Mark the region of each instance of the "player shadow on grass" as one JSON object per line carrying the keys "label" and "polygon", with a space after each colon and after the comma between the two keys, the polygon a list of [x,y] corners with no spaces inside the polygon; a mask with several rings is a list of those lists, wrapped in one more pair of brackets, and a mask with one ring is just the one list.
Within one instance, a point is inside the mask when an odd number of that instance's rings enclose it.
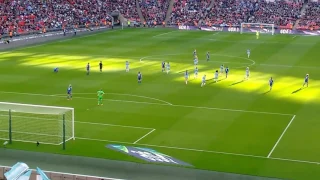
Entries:
{"label": "player shadow on grass", "polygon": [[236,82],[230,85],[231,86],[233,86],[244,82],[246,80],[242,80],[237,82]]}
{"label": "player shadow on grass", "polygon": [[216,80],[218,81],[211,81],[215,79],[214,78],[207,80],[212,82],[206,83],[209,85],[210,84],[217,83],[227,78]]}
{"label": "player shadow on grass", "polygon": [[271,92],[271,90],[269,90],[263,93],[261,94],[264,95],[265,95]]}
{"label": "player shadow on grass", "polygon": [[304,89],[304,87],[302,87],[292,92],[292,94],[298,93],[300,91]]}

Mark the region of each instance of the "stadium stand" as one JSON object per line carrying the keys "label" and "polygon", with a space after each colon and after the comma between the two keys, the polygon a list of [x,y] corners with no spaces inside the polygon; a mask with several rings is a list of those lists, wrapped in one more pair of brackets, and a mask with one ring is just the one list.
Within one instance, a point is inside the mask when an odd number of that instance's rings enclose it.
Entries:
{"label": "stadium stand", "polygon": [[198,25],[202,20],[210,18],[213,14],[211,14],[209,7],[211,0],[202,0],[204,1],[196,0],[175,0],[175,1],[172,13],[170,19],[169,23],[172,24],[177,24],[179,23],[187,25]]}
{"label": "stadium stand", "polygon": [[[173,24],[219,26],[239,26],[242,22],[257,23],[270,23],[274,24],[279,28],[292,29],[296,23],[298,29],[303,29],[310,30],[319,29],[320,23],[320,1],[305,3],[301,0],[261,0],[257,1],[249,0],[150,0],[142,0],[136,1],[132,0],[60,0],[52,1],[30,0],[26,1],[6,0],[0,0],[0,34],[6,34],[13,33],[13,35],[27,33],[34,31],[42,31],[48,29],[55,29],[60,30],[65,27],[86,26],[94,26],[110,24],[110,17],[107,15],[114,11],[120,12],[123,16],[131,21],[140,22],[141,20],[139,16],[140,10],[143,16],[146,21],[158,24],[162,24],[165,20],[170,2],[174,1],[172,12],[169,19],[169,24]],[[140,7],[141,8],[137,8],[137,2]]]}
{"label": "stadium stand", "polygon": [[141,22],[139,21],[141,21],[137,12],[136,3],[136,1],[134,0],[103,0],[105,1],[107,6],[110,5],[111,5],[111,9],[110,12],[115,11],[119,11],[123,16],[131,21]]}
{"label": "stadium stand", "polygon": [[111,20],[107,14],[115,10],[117,10],[130,20],[141,21],[136,10],[134,1],[126,0],[68,0],[45,1],[35,0],[22,1],[8,0],[10,1],[1,0],[0,3],[0,34],[9,34],[9,32],[13,32],[15,34],[21,34],[33,31],[42,31],[44,28],[49,29],[60,29],[66,27],[83,26],[86,24],[93,26],[106,24],[110,24]]}
{"label": "stadium stand", "polygon": [[169,5],[169,0],[140,0],[139,3],[142,13],[146,21],[158,24],[162,24],[164,21],[166,17],[166,13],[168,9]]}
{"label": "stadium stand", "polygon": [[303,30],[319,30],[320,28],[320,1],[315,1],[313,2],[309,2],[307,5],[306,12],[305,10],[305,15],[303,15],[299,22],[299,24],[297,28]]}
{"label": "stadium stand", "polygon": [[254,23],[258,22],[261,23],[272,23],[278,26],[284,26],[284,28],[292,28],[296,20],[300,17],[300,13],[303,3],[299,2],[287,1],[257,1],[241,0],[237,1],[229,0],[215,0],[212,7],[209,7],[211,1],[206,1],[188,0],[180,1],[176,0],[173,12],[171,16],[171,23],[177,24],[178,23],[182,23],[188,25],[196,25],[202,22],[202,24],[213,25],[222,25],[224,26],[239,25],[243,22],[247,22]]}
{"label": "stadium stand", "polygon": [[270,2],[266,1],[262,1],[260,2],[255,4],[254,7],[254,12],[252,16],[248,19],[248,22],[258,22],[265,23],[274,24],[281,27],[288,28],[292,28],[295,22],[299,17],[300,19],[300,14],[303,3],[299,2],[287,1],[278,1]]}

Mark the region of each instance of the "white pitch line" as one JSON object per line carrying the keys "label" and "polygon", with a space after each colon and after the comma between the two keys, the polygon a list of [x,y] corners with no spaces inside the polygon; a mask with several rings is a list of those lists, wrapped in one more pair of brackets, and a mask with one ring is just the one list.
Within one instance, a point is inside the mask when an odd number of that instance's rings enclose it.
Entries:
{"label": "white pitch line", "polygon": [[132,144],[135,144],[150,134],[156,130],[157,129],[152,129],[152,130],[137,140]]}
{"label": "white pitch line", "polygon": [[20,50],[33,48],[42,46],[52,44],[59,43],[71,40],[84,38],[97,35],[102,34],[109,32],[112,32],[119,31],[119,29],[116,30],[108,30],[104,32],[99,32],[91,34],[91,33],[87,35],[80,35],[76,37],[72,38],[68,37],[68,39],[60,40],[55,40],[51,42],[46,43],[42,43],[33,45],[28,45],[25,47],[18,48],[7,51],[4,52],[9,52],[18,51]]}
{"label": "white pitch line", "polygon": [[249,113],[264,114],[277,115],[288,116],[292,116],[293,114],[278,113],[272,112],[255,111],[246,110],[232,109],[219,108],[209,107],[194,106],[184,105],[173,105],[171,106],[179,107],[190,108],[205,109],[214,110],[225,111],[242,112]]}
{"label": "white pitch line", "polygon": [[154,130],[154,128],[149,128],[143,127],[133,126],[117,125],[113,124],[97,123],[89,122],[75,121],[75,123],[84,124],[96,125],[105,126],[110,126],[119,127],[128,128],[139,129]]}
{"label": "white pitch line", "polygon": [[[241,112],[249,113],[264,114],[276,115],[289,116],[293,116],[293,114],[279,113],[273,112],[255,111],[246,110],[234,109],[219,108],[211,107],[194,106],[188,105],[182,105],[170,104],[172,105],[161,103],[156,103],[137,101],[128,101],[124,100],[108,99],[103,99],[107,101],[122,102],[128,103],[145,104],[151,105],[170,106],[176,107],[191,108],[203,109],[216,110],[222,111]],[[53,97],[65,98],[65,96],[60,96],[44,94],[23,93],[18,92],[14,92],[0,91],[0,93],[15,94],[27,95],[34,96]],[[95,98],[77,97],[72,97],[75,99],[97,99]]]}
{"label": "white pitch line", "polygon": [[[27,93],[13,92],[0,91],[0,93],[9,94],[16,94],[25,95],[36,96],[49,97],[53,97],[66,98],[65,96],[59,95],[40,94]],[[105,101],[122,102],[130,103],[141,104],[158,105],[166,105],[171,106],[170,104],[156,103],[149,102],[137,101],[120,100],[114,99],[104,99]],[[95,98],[79,97],[73,97],[73,99],[88,99],[92,100],[97,98]]]}
{"label": "white pitch line", "polygon": [[168,34],[175,32],[177,31],[169,31],[171,32],[162,33],[151,37],[157,37]]}
{"label": "white pitch line", "polygon": [[[32,141],[22,140],[18,140],[14,139],[14,141],[28,143],[36,143],[36,141]],[[45,142],[43,142],[39,141],[40,144],[55,145],[56,146],[60,144],[51,143]],[[7,140],[9,139],[1,138],[0,139],[3,140]]]}
{"label": "white pitch line", "polygon": [[284,130],[277,141],[268,155],[267,158],[271,158],[270,157],[280,141],[287,130],[293,121],[295,119],[296,115],[294,115]]}
{"label": "white pitch line", "polygon": [[87,35],[80,35],[74,38],[70,38],[58,41],[56,42],[63,42],[71,40],[85,38],[98,35],[107,33],[108,32],[115,32],[120,30],[121,29],[111,30],[107,30],[106,28],[106,31],[102,31],[91,34],[91,33]]}
{"label": "white pitch line", "polygon": [[300,163],[315,164],[320,165],[320,162],[309,161],[301,160],[297,160],[293,159],[281,158],[271,157],[268,159],[276,160],[285,161],[296,162]]}
{"label": "white pitch line", "polygon": [[76,139],[92,141],[108,142],[122,144],[136,145],[143,146],[161,148],[172,149],[188,151],[199,152],[227,155],[245,157],[249,157],[253,158],[266,159],[282,161],[295,162],[300,163],[311,164],[315,164],[320,165],[320,162],[310,161],[302,160],[290,159],[282,158],[270,157],[268,158],[265,156],[254,155],[237,153],[226,152],[218,151],[205,150],[189,148],[175,147],[169,146],[165,146],[146,144],[141,144],[137,143],[135,144],[127,142],[116,141],[112,141],[99,139],[95,139],[79,137],[76,137]]}
{"label": "white pitch line", "polygon": [[[115,95],[126,96],[137,97],[142,98],[149,99],[165,103],[165,104],[172,105],[172,104],[166,101],[155,98],[150,97],[146,96],[137,95],[131,94],[115,93],[104,93],[106,94]],[[97,93],[74,93],[74,95],[94,95]],[[51,95],[54,96],[62,96],[66,94],[53,94],[55,95]]]}

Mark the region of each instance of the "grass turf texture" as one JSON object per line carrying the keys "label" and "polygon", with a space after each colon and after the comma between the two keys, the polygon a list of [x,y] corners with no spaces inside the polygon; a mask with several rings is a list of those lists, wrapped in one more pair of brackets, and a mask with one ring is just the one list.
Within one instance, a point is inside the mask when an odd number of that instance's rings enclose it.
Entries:
{"label": "grass turf texture", "polygon": [[[320,126],[318,111],[320,96],[320,62],[318,61],[320,45],[320,37],[311,37],[279,35],[261,35],[259,40],[255,40],[255,34],[218,33],[194,31],[173,31],[169,29],[124,29],[126,30],[111,31],[91,36],[5,52],[0,55],[0,65],[1,101],[45,105],[75,107],[75,128],[77,140],[67,142],[67,148],[64,152],[61,146],[45,145],[38,147],[31,143],[14,142],[9,148],[74,155],[142,162],[136,159],[107,149],[104,145],[119,141],[123,145],[131,145],[153,129],[157,129],[137,142],[134,146],[152,148],[194,165],[196,168],[263,176],[293,179],[320,179],[320,145],[318,141]],[[218,83],[213,83],[212,78],[215,70],[222,64],[230,67],[230,76],[226,80],[222,74]],[[194,66],[192,52],[196,47],[199,59],[199,79],[193,79]],[[97,106],[96,91],[102,88],[106,93],[103,106]],[[161,61],[170,61],[172,71],[168,74],[161,72]],[[69,84],[73,85],[74,100],[66,101],[66,89]],[[300,90],[306,73],[310,73],[310,86]],[[251,80],[243,81],[246,66],[250,66]],[[183,73],[187,68],[190,72],[190,82],[185,85]],[[269,93],[268,80],[272,76],[275,81],[273,90]],[[137,71],[143,72],[143,84],[137,84]],[[90,75],[86,76],[85,67],[89,61],[93,69]],[[201,89],[201,76],[207,74],[207,85]],[[211,62],[205,62],[205,51],[211,51]],[[130,60],[131,72],[125,73],[125,63]],[[104,68],[102,74],[98,70],[98,62],[103,60]],[[268,155],[286,128],[285,132],[269,158]],[[246,59],[246,49],[251,49],[251,60]],[[60,73],[53,74],[53,67],[60,67]],[[118,126],[91,124],[85,122],[119,125]],[[292,119],[296,115],[289,128],[288,124]],[[148,129],[133,128],[143,127]]]}

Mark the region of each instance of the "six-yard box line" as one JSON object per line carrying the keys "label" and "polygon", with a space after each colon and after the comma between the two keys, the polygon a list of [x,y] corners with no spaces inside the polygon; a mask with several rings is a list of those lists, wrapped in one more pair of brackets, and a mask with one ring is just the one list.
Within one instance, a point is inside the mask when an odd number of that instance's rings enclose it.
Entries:
{"label": "six-yard box line", "polygon": [[[236,153],[204,150],[188,148],[184,148],[167,146],[144,144],[136,143],[157,129],[152,128],[148,128],[131,126],[127,126],[125,127],[135,128],[150,129],[150,131],[146,134],[137,140],[133,143],[129,142],[113,141],[98,139],[94,139],[82,137],[75,137],[78,139],[93,141],[97,141],[117,143],[146,146],[163,148],[174,149],[184,150],[188,151],[205,152],[210,153],[230,155],[248,157],[268,159],[287,161],[314,164],[320,164],[320,162],[307,161],[301,160],[290,159],[271,157],[271,155],[275,149],[289,127],[292,123],[296,116],[296,115],[292,114],[278,113],[273,112],[253,111],[246,110],[230,109],[219,108],[209,107],[194,106],[186,105],[176,105],[169,103],[155,103],[136,101],[130,101],[110,99],[105,99],[106,101],[121,102],[132,103],[145,104],[154,105],[171,106],[176,107],[195,108],[200,109],[217,110],[224,111],[241,112],[261,114],[279,115],[284,116],[290,116],[292,117],[288,124],[285,128],[273,147],[267,156],[262,156]],[[35,96],[54,97],[65,98],[65,96],[60,95],[38,94],[29,93],[9,92],[5,92],[1,92],[2,93],[14,94],[27,95]],[[96,98],[74,97],[78,99],[94,99]],[[117,126],[121,125],[106,124],[104,125]],[[89,122],[81,122],[84,123],[91,123]]]}

